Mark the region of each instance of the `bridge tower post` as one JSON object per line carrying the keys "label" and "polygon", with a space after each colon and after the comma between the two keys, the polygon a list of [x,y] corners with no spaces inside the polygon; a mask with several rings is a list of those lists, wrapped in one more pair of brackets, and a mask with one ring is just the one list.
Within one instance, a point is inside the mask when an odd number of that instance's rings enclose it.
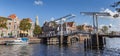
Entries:
{"label": "bridge tower post", "polygon": [[62,23],[63,23],[61,19],[61,29],[60,40],[60,45],[64,44],[63,43],[63,28]]}

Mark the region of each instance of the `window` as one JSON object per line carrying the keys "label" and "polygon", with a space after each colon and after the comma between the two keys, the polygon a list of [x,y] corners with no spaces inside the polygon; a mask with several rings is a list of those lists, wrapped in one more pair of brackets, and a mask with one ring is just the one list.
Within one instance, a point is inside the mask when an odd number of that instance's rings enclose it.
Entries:
{"label": "window", "polygon": [[11,23],[8,24],[11,25]]}
{"label": "window", "polygon": [[14,24],[14,28],[15,30],[15,26]]}

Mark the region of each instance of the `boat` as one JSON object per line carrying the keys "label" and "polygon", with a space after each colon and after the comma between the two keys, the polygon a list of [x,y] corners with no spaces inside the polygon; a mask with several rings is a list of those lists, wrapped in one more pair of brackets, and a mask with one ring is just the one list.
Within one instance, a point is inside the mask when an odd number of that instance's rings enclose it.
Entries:
{"label": "boat", "polygon": [[6,46],[7,45],[9,45],[14,44],[12,45],[17,44],[28,44],[29,43],[29,39],[25,37],[21,37],[23,38],[18,38],[15,40],[5,41]]}

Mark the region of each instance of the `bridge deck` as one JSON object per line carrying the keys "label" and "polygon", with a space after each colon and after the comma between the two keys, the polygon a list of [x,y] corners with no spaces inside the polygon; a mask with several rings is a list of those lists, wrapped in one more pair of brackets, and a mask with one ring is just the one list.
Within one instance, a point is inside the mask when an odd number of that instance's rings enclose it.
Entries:
{"label": "bridge deck", "polygon": [[115,37],[119,38],[120,36],[120,35],[109,35],[101,34],[103,35],[98,35],[104,37],[115,38]]}
{"label": "bridge deck", "polygon": [[[67,33],[63,33],[63,36],[71,36],[77,34],[91,34],[89,32],[77,31],[72,31],[74,32]],[[58,37],[62,35],[59,34],[48,34],[44,35],[39,35],[40,38],[52,38],[50,37],[54,38],[52,37]]]}

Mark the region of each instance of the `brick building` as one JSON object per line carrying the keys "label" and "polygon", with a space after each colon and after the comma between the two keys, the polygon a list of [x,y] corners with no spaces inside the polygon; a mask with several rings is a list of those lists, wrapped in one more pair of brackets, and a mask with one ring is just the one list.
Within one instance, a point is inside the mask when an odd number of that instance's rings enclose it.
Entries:
{"label": "brick building", "polygon": [[[21,33],[25,33],[19,29],[19,25],[21,20],[15,15],[17,14],[12,14],[9,16],[4,18],[7,18],[7,29],[3,28],[0,30],[0,37],[2,33],[4,35],[1,37],[9,37],[10,36],[19,37],[20,32]],[[28,35],[29,36],[33,36],[33,35],[34,22],[32,22],[31,18],[30,20],[30,24],[31,22],[32,26],[30,30],[26,32]]]}

